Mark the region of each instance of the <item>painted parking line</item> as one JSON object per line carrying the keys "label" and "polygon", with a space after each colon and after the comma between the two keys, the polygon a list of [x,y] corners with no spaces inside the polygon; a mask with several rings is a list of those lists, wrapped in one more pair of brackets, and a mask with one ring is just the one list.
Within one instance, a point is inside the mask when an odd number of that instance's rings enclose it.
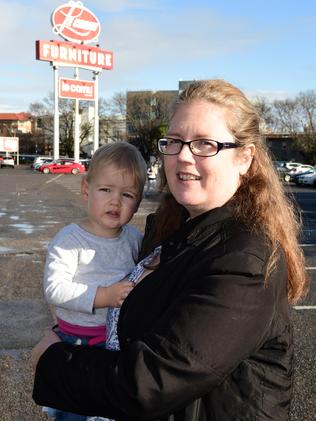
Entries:
{"label": "painted parking line", "polygon": [[59,178],[63,176],[65,174],[60,174],[55,177],[47,181],[46,180],[46,184],[48,184],[55,181]]}
{"label": "painted parking line", "polygon": [[304,306],[304,305],[302,306],[293,306],[293,309],[298,310],[316,310],[316,306],[306,306],[308,305]]}
{"label": "painted parking line", "polygon": [[306,270],[316,270],[316,267],[305,267]]}
{"label": "painted parking line", "polygon": [[316,247],[316,244],[299,244],[300,247]]}

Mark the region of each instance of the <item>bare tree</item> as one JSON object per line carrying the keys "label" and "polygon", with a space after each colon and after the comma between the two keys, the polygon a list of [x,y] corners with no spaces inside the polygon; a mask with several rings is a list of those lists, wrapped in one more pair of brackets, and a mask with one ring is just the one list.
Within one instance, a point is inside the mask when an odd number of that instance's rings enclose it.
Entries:
{"label": "bare tree", "polygon": [[298,111],[298,116],[300,123],[301,129],[299,133],[296,138],[296,144],[300,151],[304,154],[307,159],[311,160],[316,164],[316,92],[312,90],[307,91],[299,93],[297,97]]}
{"label": "bare tree", "polygon": [[253,99],[253,103],[257,110],[262,120],[261,127],[261,129],[265,132],[274,131],[275,127],[275,120],[273,114],[273,108],[271,103],[264,97],[256,97],[254,98]]}
{"label": "bare tree", "polygon": [[300,93],[293,99],[279,100],[273,102],[273,110],[276,128],[280,132],[286,133],[291,135],[295,141],[295,146],[309,162],[316,162],[316,95],[315,91],[312,90]]}
{"label": "bare tree", "polygon": [[[74,100],[60,99],[59,102],[59,123],[60,121],[59,131],[60,151],[61,155],[73,156],[74,150],[74,126],[75,122],[74,111]],[[30,104],[29,111],[37,120],[37,128],[38,126],[37,134],[42,133],[46,144],[48,143],[52,144],[54,129],[54,123],[53,119],[54,111],[54,98],[52,93],[40,101]],[[93,129],[92,122],[82,122],[80,125],[80,136],[79,134],[80,143],[90,135]]]}
{"label": "bare tree", "polygon": [[295,136],[300,130],[300,123],[298,115],[298,104],[296,99],[286,99],[284,100],[275,100],[273,103],[273,110],[275,121],[275,126],[277,131],[283,133],[289,133]]}
{"label": "bare tree", "polygon": [[99,134],[101,143],[120,141],[126,140],[126,95],[122,93],[117,93],[109,100],[105,100],[104,98],[100,98],[99,103],[99,117],[100,121],[99,130]]}
{"label": "bare tree", "polygon": [[116,115],[122,117],[122,118],[126,118],[127,106],[127,94],[124,92],[117,92],[119,93],[115,93],[111,100],[108,104],[110,112],[112,115]]}
{"label": "bare tree", "polygon": [[165,134],[169,120],[169,112],[170,106],[174,99],[175,95],[173,91],[166,91],[156,92],[146,91],[144,92],[129,92],[127,96],[126,107],[126,113],[127,131],[129,138],[129,140],[138,146],[146,160],[149,160],[150,155],[157,155],[156,141]]}

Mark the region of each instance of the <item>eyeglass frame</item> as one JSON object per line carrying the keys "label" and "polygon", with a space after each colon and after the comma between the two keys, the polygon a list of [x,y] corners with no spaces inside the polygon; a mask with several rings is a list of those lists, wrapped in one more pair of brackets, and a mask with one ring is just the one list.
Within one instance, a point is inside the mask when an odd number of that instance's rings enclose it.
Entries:
{"label": "eyeglass frame", "polygon": [[[211,139],[206,138],[196,139],[188,141],[183,141],[182,139],[169,137],[165,137],[157,140],[157,146],[160,153],[167,156],[171,156],[178,155],[180,154],[182,150],[184,145],[188,145],[191,153],[195,156],[204,157],[211,157],[217,155],[221,150],[241,147],[242,146],[232,142],[221,142]],[[202,140],[214,142],[217,144],[217,151],[215,154],[209,155],[204,155],[196,154],[192,149],[191,144],[198,141],[202,141]],[[181,147],[178,153],[167,153],[163,152],[160,148],[160,141],[163,140],[169,140],[167,139],[175,140],[181,143]]]}

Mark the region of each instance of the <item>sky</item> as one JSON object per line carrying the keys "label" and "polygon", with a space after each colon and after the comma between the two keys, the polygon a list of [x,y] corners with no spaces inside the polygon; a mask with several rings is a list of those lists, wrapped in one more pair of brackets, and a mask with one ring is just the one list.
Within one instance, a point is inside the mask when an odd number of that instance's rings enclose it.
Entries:
{"label": "sky", "polygon": [[[178,81],[215,78],[225,79],[242,89],[250,97],[264,97],[270,100],[293,97],[300,92],[316,89],[316,0],[311,0],[181,0],[87,0],[82,3],[97,16],[101,25],[100,48],[114,52],[114,70],[104,70],[99,77],[99,96],[109,100],[115,93],[133,90],[178,90]],[[28,111],[30,104],[43,99],[53,91],[53,72],[49,62],[35,60],[35,40],[63,40],[52,32],[51,15],[55,8],[69,2],[65,0],[0,0],[0,112],[17,112]],[[73,68],[61,68],[60,76],[73,77]],[[80,79],[91,80],[91,72],[80,71]]]}

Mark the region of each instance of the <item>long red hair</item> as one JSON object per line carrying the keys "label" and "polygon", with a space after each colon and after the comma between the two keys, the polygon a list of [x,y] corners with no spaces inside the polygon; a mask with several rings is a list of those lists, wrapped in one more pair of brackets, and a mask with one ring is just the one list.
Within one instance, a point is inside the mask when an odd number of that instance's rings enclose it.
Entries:
{"label": "long red hair", "polygon": [[[254,144],[256,148],[252,163],[247,173],[241,177],[240,186],[231,200],[236,216],[246,224],[250,229],[263,232],[271,245],[272,252],[266,267],[266,282],[277,263],[279,246],[283,249],[286,257],[288,269],[288,288],[289,302],[295,303],[308,291],[308,279],[305,269],[305,260],[298,243],[301,225],[299,213],[291,201],[287,198],[270,157],[264,140],[259,130],[260,118],[256,109],[241,91],[237,88],[223,80],[207,80],[193,83],[181,93],[173,109],[174,114],[179,104],[202,100],[207,101],[227,109],[229,113],[229,120],[227,126],[235,138],[236,143],[242,146]],[[156,214],[156,222],[147,244],[147,250],[161,243],[184,222],[189,215],[185,208],[177,202],[169,191],[164,172],[162,167],[161,181],[162,199]]]}

